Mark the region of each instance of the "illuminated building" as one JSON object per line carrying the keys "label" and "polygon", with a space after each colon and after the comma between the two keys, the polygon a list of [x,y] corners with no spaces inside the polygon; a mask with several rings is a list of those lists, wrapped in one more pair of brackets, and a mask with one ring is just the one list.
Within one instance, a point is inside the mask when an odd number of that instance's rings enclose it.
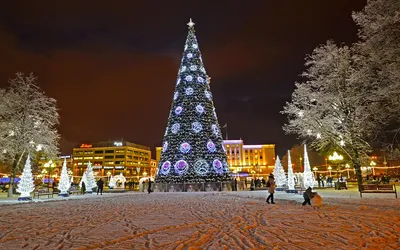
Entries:
{"label": "illuminated building", "polygon": [[127,180],[134,179],[135,181],[142,177],[150,176],[154,177],[156,169],[156,161],[151,159],[151,152],[150,147],[124,141],[107,142],[103,142],[92,144],[81,144],[78,148],[73,148],[74,174],[76,176],[82,176],[86,168],[89,161],[92,163],[94,173],[96,177],[105,177],[114,176],[123,173]]}
{"label": "illuminated building", "polygon": [[[236,174],[243,177],[247,176],[252,177],[265,177],[273,171],[275,163],[275,144],[246,145],[244,145],[243,140],[224,140],[223,143],[227,155],[227,159],[229,167],[233,174]],[[156,147],[156,158],[157,162],[159,161],[162,147]]]}

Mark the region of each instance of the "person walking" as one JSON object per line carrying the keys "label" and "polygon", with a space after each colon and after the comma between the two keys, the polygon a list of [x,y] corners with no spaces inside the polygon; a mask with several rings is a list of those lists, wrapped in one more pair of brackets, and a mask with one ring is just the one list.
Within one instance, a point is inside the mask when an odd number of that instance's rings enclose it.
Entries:
{"label": "person walking", "polygon": [[104,184],[104,182],[101,177],[97,182],[97,195],[99,194],[99,190],[101,195],[102,195]]}
{"label": "person walking", "polygon": [[82,181],[81,188],[81,193],[84,195],[86,191],[86,186],[84,181]]}
{"label": "person walking", "polygon": [[[275,204],[274,201],[274,195],[276,184],[275,186],[274,176],[271,174],[270,173],[266,186],[267,184],[269,195],[266,201],[269,204]],[[268,201],[271,200],[271,203]]]}
{"label": "person walking", "polygon": [[152,192],[151,187],[151,183],[152,183],[150,178],[149,177],[148,186],[148,194],[150,194]]}

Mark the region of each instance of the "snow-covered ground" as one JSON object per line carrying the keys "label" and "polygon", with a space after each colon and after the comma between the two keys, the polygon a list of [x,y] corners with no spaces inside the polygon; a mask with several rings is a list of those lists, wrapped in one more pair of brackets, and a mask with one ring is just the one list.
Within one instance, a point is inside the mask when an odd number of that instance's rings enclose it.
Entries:
{"label": "snow-covered ground", "polygon": [[364,199],[359,198],[359,193],[353,190],[318,190],[324,201],[324,205],[319,208],[301,206],[302,196],[277,192],[274,205],[265,203],[266,191],[217,192],[213,193],[135,193],[74,196],[66,201],[61,198],[50,199],[44,198],[47,202],[16,203],[15,201],[0,199],[0,249],[400,249],[400,199],[395,199],[394,194],[366,194]]}

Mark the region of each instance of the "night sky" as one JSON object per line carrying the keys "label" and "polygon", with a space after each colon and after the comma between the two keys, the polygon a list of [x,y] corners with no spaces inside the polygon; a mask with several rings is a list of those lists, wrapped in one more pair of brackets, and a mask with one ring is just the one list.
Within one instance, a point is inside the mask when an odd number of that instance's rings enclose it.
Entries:
{"label": "night sky", "polygon": [[40,87],[49,95],[57,99],[61,117],[59,131],[62,137],[60,143],[62,154],[70,153],[76,144],[121,139],[153,147],[161,145],[172,100],[178,70],[187,34],[187,23],[191,17],[195,23],[196,34],[207,73],[212,77],[211,88],[220,125],[228,123],[229,139],[243,139],[246,144],[276,143],[277,152],[281,155],[297,141],[294,136],[286,136],[281,128],[287,118],[279,113],[286,101],[290,101],[295,81],[300,80],[299,74],[304,70],[304,59],[314,48],[328,39],[347,44],[356,41],[357,29],[351,17],[352,11],[362,10],[366,0],[345,0],[239,1],[164,1],[15,1],[3,1],[0,10],[0,87],[4,88],[17,71],[32,72],[38,77]]}

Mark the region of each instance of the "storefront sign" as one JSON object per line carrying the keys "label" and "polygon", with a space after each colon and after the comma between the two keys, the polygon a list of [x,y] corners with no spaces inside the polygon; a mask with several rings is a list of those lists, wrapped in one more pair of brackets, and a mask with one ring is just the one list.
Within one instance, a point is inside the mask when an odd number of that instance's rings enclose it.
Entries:
{"label": "storefront sign", "polygon": [[105,166],[102,168],[107,169],[114,169],[114,167],[112,166]]}
{"label": "storefront sign", "polygon": [[123,143],[121,142],[114,142],[114,146],[118,146],[116,147],[120,146],[123,146]]}
{"label": "storefront sign", "polygon": [[81,144],[80,148],[92,148],[92,145],[90,144]]}
{"label": "storefront sign", "polygon": [[115,169],[124,169],[126,167],[122,166],[115,166]]}

